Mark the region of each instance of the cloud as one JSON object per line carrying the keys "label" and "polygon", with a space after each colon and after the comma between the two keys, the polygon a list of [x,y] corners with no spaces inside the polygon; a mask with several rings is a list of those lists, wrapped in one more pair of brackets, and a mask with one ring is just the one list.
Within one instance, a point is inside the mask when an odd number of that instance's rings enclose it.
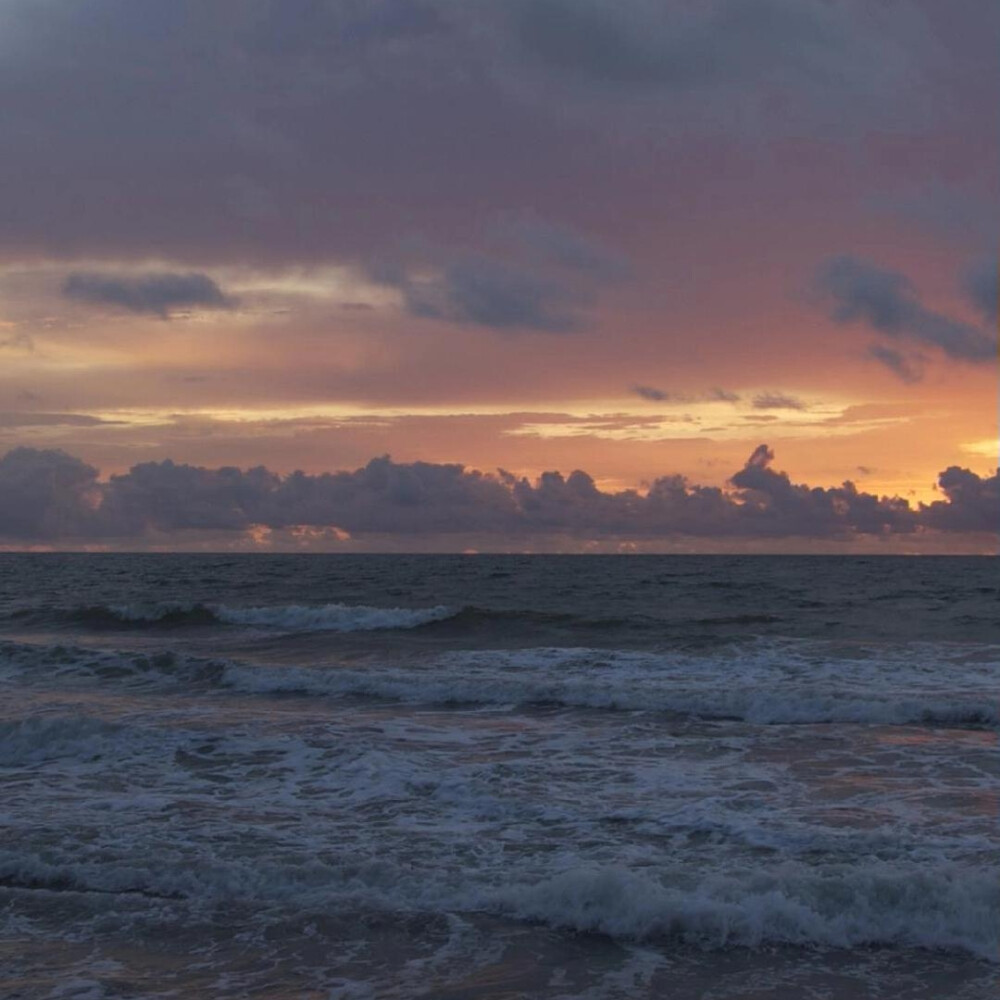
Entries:
{"label": "cloud", "polygon": [[100,494],[96,469],[61,451],[17,448],[0,457],[0,535],[12,539],[40,539],[90,537],[100,534],[100,527],[93,516]]}
{"label": "cloud", "polygon": [[409,272],[402,274],[393,284],[402,292],[406,309],[412,316],[458,323],[468,323],[500,330],[530,330],[550,332],[565,332],[577,329],[580,320],[573,310],[573,300],[565,288],[554,282],[546,280],[526,269],[484,256],[469,256],[451,261],[434,276],[418,277]]}
{"label": "cloud", "polygon": [[423,240],[411,240],[393,256],[374,262],[369,268],[369,276],[378,283],[395,288],[401,293],[405,310],[414,317],[480,326],[503,331],[537,331],[555,333],[575,331],[586,325],[585,310],[594,302],[596,291],[627,273],[626,258],[570,229],[534,219],[505,220],[486,233],[485,248],[469,250],[435,246]]}
{"label": "cloud", "polygon": [[992,190],[978,190],[967,185],[937,178],[927,183],[901,188],[901,177],[895,175],[888,192],[870,197],[866,202],[875,210],[887,213],[909,223],[914,223],[929,233],[968,245],[989,247],[995,245],[1000,227],[1000,206]]}
{"label": "cloud", "polygon": [[29,352],[34,352],[34,342],[31,336],[23,332],[19,332],[5,336],[0,336],[0,350],[5,350]]}
{"label": "cloud", "polygon": [[966,469],[951,465],[939,475],[938,485],[948,499],[921,506],[921,519],[930,527],[946,531],[981,532],[1000,532],[1000,480],[997,473],[989,477],[982,477]]}
{"label": "cloud", "polygon": [[679,91],[722,86],[738,86],[741,82],[797,84],[801,88],[872,89],[885,84],[887,67],[898,57],[892,44],[881,65],[874,38],[867,36],[877,25],[852,3],[829,4],[810,0],[722,0],[709,4],[676,6],[642,0],[517,0],[507,5],[510,28],[522,46],[545,65],[569,76],[620,88],[655,87]]}
{"label": "cloud", "polygon": [[765,445],[761,445],[753,453],[744,468],[732,477],[731,483],[740,489],[741,511],[756,534],[768,536],[799,535],[824,537],[852,533],[871,535],[908,534],[916,529],[918,521],[904,499],[880,497],[858,491],[854,483],[846,482],[841,487],[829,489],[792,484],[786,473],[773,471],[770,466],[775,454]]}
{"label": "cloud", "polygon": [[632,267],[625,255],[588,237],[567,226],[551,222],[535,215],[519,215],[502,218],[490,231],[491,240],[501,246],[511,248],[516,253],[521,253],[531,263],[547,268],[556,265],[586,274],[602,282],[611,282],[628,276]]}
{"label": "cloud", "polygon": [[734,392],[728,391],[718,387],[714,387],[706,393],[705,398],[711,401],[715,401],[735,403],[741,401],[741,396]]}
{"label": "cloud", "polygon": [[[937,348],[953,359],[974,363],[990,363],[996,360],[997,350],[996,337],[979,328],[927,308],[918,299],[915,288],[905,276],[851,256],[840,256],[827,261],[819,270],[816,281],[817,288],[828,300],[832,320],[841,325],[861,323],[888,337],[905,340]],[[977,291],[984,291],[977,283]]]}
{"label": "cloud", "polygon": [[174,310],[194,307],[204,309],[232,309],[234,301],[224,294],[217,284],[205,274],[193,273],[153,273],[137,276],[91,273],[72,273],[66,279],[62,290],[65,297],[90,304],[115,306],[131,312],[153,314],[167,319]]}
{"label": "cloud", "polygon": [[964,288],[971,302],[982,314],[986,322],[996,326],[1000,312],[998,308],[998,299],[1000,299],[1000,263],[995,259],[980,262],[964,274]]}
{"label": "cloud", "polygon": [[631,392],[643,399],[651,401],[662,402],[676,398],[668,392],[649,386],[637,384],[631,387]]}
{"label": "cloud", "polygon": [[814,538],[847,539],[863,536],[910,535],[917,531],[997,532],[997,477],[984,478],[955,466],[941,473],[940,483],[947,499],[914,509],[903,499],[860,492],[851,481],[833,489],[794,484],[785,472],[774,471],[772,449],[760,444],[725,489],[695,485],[676,475],[656,477],[646,490],[604,491],[587,472],[546,472],[533,482],[500,470],[494,476],[449,463],[396,463],[384,455],[355,470],[314,475],[297,472],[283,477],[264,468],[205,468],[166,461],[144,463],[100,483],[96,469],[62,452],[17,448],[0,459],[0,537],[22,540],[158,539],[166,542],[184,532],[240,533],[258,529],[337,528],[362,541],[369,537],[437,539],[443,546],[459,532],[503,539],[534,537],[665,539],[681,536],[742,539]]}
{"label": "cloud", "polygon": [[893,348],[879,344],[872,344],[868,350],[868,355],[890,369],[904,382],[912,384],[920,381],[923,377],[923,357],[918,354],[905,354]]}
{"label": "cloud", "polygon": [[806,409],[806,404],[796,397],[778,392],[764,392],[753,397],[752,404],[755,409],[764,410],[787,409],[801,411]]}
{"label": "cloud", "polygon": [[[5,0],[0,6],[0,90],[6,95],[0,212],[6,251],[109,260],[154,252],[162,259],[244,262],[366,258],[396,237],[399,225],[449,238],[483,212],[533,204],[571,176],[578,191],[591,138],[574,139],[566,127],[570,105],[584,122],[594,122],[594,91],[609,95],[648,131],[678,134],[677,121],[714,133],[766,123],[793,135],[868,122],[874,108],[893,121],[928,104],[914,98],[927,65],[926,20],[914,5],[893,5],[891,15],[863,0],[716,0],[691,5],[649,0],[368,0],[364,3],[261,0],[219,5],[192,0],[129,3],[122,0]],[[593,187],[589,197],[600,202],[610,191]],[[624,133],[622,113],[606,119]]]}
{"label": "cloud", "polygon": [[84,414],[70,413],[13,412],[0,412],[0,428],[15,428],[49,426],[68,426],[87,427],[113,424],[117,422]]}
{"label": "cloud", "polygon": [[724,402],[735,403],[742,399],[739,394],[716,387],[699,394],[686,394],[673,392],[642,384],[634,384],[629,390],[634,394],[649,401],[664,402],[671,401],[680,403],[705,402]]}

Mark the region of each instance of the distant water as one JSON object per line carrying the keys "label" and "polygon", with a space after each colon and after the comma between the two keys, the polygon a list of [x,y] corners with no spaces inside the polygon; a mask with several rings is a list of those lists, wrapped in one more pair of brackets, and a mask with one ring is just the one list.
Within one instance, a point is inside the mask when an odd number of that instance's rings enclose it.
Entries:
{"label": "distant water", "polygon": [[637,998],[994,998],[1000,962],[1000,576],[993,558],[448,557],[0,555],[0,996],[7,998]]}

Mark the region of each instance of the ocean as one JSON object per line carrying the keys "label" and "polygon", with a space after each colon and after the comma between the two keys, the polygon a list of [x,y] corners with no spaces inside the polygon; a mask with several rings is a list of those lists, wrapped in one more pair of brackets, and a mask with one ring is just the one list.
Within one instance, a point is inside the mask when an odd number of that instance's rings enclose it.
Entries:
{"label": "ocean", "polygon": [[519,998],[993,998],[1000,969],[1000,579],[995,558],[599,556],[433,556],[0,554],[0,995],[4,998]]}

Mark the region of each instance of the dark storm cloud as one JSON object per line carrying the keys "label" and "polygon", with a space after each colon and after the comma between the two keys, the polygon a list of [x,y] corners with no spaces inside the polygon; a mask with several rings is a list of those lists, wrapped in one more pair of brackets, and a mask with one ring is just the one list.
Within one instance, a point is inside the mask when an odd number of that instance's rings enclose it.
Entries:
{"label": "dark storm cloud", "polygon": [[137,464],[129,472],[100,483],[96,469],[62,452],[18,448],[0,459],[0,537],[23,540],[120,539],[169,536],[184,531],[242,532],[259,525],[277,529],[299,526],[336,527],[357,535],[423,536],[444,537],[467,531],[510,538],[547,534],[591,538],[657,539],[678,536],[745,538],[801,537],[843,539],[864,535],[909,534],[919,530],[995,533],[998,529],[998,476],[984,478],[956,466],[942,472],[939,483],[947,499],[914,509],[904,500],[861,492],[851,481],[832,489],[793,484],[786,473],[772,470],[773,452],[761,444],[731,481],[729,490],[694,485],[678,475],[655,478],[647,491],[603,492],[587,472],[547,472],[533,482],[502,471],[490,476],[457,464],[395,463],[385,456],[351,472],[278,475],[262,467],[209,469],[165,461]]}
{"label": "dark storm cloud", "polygon": [[61,289],[65,297],[90,304],[118,307],[131,312],[153,314],[165,319],[175,310],[194,307],[204,309],[229,309],[234,307],[234,301],[224,294],[217,284],[206,275],[198,273],[155,273],[133,276],[93,273],[71,273]]}
{"label": "dark storm cloud", "polygon": [[781,392],[764,392],[753,397],[752,404],[755,410],[771,410],[780,409],[801,411],[806,409],[805,403],[796,397]]}
{"label": "dark storm cloud", "polygon": [[974,363],[990,363],[997,359],[997,335],[927,308],[921,303],[911,282],[903,275],[850,256],[839,256],[828,261],[818,272],[817,287],[830,303],[830,317],[839,324],[861,323],[886,336],[938,348],[951,358]]}

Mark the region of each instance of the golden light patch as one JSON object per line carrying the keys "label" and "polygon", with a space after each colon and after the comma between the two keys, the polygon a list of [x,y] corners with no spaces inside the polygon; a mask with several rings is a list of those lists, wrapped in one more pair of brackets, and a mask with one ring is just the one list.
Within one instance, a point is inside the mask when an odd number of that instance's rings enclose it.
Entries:
{"label": "golden light patch", "polygon": [[964,453],[991,459],[997,461],[1000,457],[1000,439],[994,438],[989,438],[971,442],[961,443],[959,447]]}

